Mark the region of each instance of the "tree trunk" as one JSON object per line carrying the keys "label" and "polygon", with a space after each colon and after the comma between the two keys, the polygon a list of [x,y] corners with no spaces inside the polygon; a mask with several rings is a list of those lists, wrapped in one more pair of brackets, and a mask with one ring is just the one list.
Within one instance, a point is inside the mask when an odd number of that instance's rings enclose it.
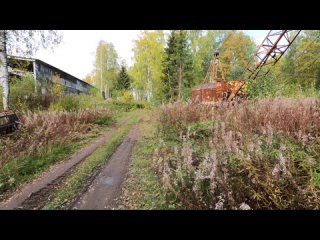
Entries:
{"label": "tree trunk", "polygon": [[168,70],[167,72],[167,76],[168,80],[169,84],[168,82],[169,88],[169,93],[170,101],[171,101],[173,97],[172,90],[171,80]]}
{"label": "tree trunk", "polygon": [[147,101],[150,102],[152,94],[152,81],[150,71],[149,65],[147,68],[147,74],[148,84],[147,97]]}
{"label": "tree trunk", "polygon": [[178,86],[178,97],[180,101],[181,99],[182,85],[182,64],[180,64],[179,67],[179,71]]}
{"label": "tree trunk", "polygon": [[109,93],[107,85],[105,87],[105,97],[106,99],[109,98]]}
{"label": "tree trunk", "polygon": [[4,110],[8,110],[9,108],[9,89],[8,70],[7,54],[6,47],[6,30],[0,30],[0,82],[3,88],[3,104]]}

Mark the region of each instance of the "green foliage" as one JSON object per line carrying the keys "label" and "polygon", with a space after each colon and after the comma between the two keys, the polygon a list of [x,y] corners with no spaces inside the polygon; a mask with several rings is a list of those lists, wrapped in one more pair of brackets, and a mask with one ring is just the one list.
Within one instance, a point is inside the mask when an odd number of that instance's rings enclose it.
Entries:
{"label": "green foliage", "polygon": [[116,101],[120,101],[126,103],[131,103],[135,100],[134,99],[130,91],[122,90],[116,90],[114,91],[113,92],[113,99]]}
{"label": "green foliage", "polygon": [[249,98],[260,98],[280,96],[292,97],[296,98],[311,97],[320,97],[320,91],[313,86],[303,86],[296,82],[291,82],[291,78],[287,79],[283,76],[276,75],[276,71],[270,67],[270,71],[267,75],[259,77],[253,81],[248,82],[245,86],[246,86],[245,91]]}
{"label": "green foliage", "polygon": [[[12,109],[17,112],[41,110],[42,109],[47,109],[52,101],[53,101],[53,97],[50,95],[44,96],[46,95],[41,95],[35,92],[35,85],[33,76],[30,73],[20,78],[14,78],[10,79],[10,93],[9,98],[10,104]],[[0,98],[2,99],[2,90],[0,86]],[[2,101],[0,103],[0,108],[2,108]]]}
{"label": "green foliage", "polygon": [[163,69],[163,81],[165,85],[164,92],[167,100],[173,100],[182,99],[183,93],[185,87],[190,87],[193,85],[192,66],[192,60],[190,48],[189,43],[187,37],[187,32],[182,30],[176,31],[174,30],[170,33],[167,45],[165,49],[165,57],[163,61],[164,68]]}
{"label": "green foliage", "polygon": [[23,127],[18,130],[15,134],[6,136],[0,139],[0,193],[18,186],[23,183],[32,179],[45,170],[51,165],[58,161],[63,160],[70,156],[74,151],[90,141],[91,139],[104,132],[106,126],[114,122],[114,112],[109,108],[103,108],[82,110],[78,112],[56,112],[40,111],[35,113],[29,112],[19,115]]}
{"label": "green foliage", "polygon": [[65,87],[59,84],[53,84],[53,86],[51,86],[50,91],[53,97],[57,98],[62,96],[63,95],[65,91]]}
{"label": "green foliage", "polygon": [[159,182],[152,168],[151,161],[154,150],[156,149],[158,145],[156,133],[156,129],[157,123],[154,117],[154,112],[151,111],[144,115],[143,120],[139,125],[139,130],[137,142],[132,154],[132,161],[129,170],[128,178],[124,181],[121,199],[125,200],[120,203],[124,209],[168,209],[166,201]]}
{"label": "green foliage", "polygon": [[98,97],[98,99],[96,96],[84,94],[84,93],[79,94],[81,95],[70,95],[76,100],[74,101],[78,101],[79,105],[79,109],[94,109],[100,106],[98,105],[104,102],[104,101],[102,97]]}
{"label": "green foliage", "polygon": [[247,94],[249,98],[256,98],[261,97],[259,98],[268,97],[273,97],[280,93],[278,92],[280,89],[276,79],[274,75],[273,74],[269,74],[265,76],[264,77],[255,79],[255,81],[251,81],[247,83],[246,94]]}
{"label": "green foliage", "polygon": [[189,125],[190,133],[192,133],[192,135],[200,138],[208,138],[212,133],[213,125],[213,121],[198,121],[200,122],[196,122],[192,123]]}
{"label": "green foliage", "polygon": [[121,98],[123,95],[125,91],[123,90],[113,90],[112,93],[112,99],[117,100],[117,99],[121,99]]}
{"label": "green foliage", "polygon": [[232,66],[230,74],[230,79],[227,80],[239,80],[242,75],[244,71],[244,68],[237,64],[237,65]]}
{"label": "green foliage", "polygon": [[118,75],[117,80],[115,85],[115,89],[118,90],[129,90],[131,82],[130,76],[128,75],[125,65],[121,66],[121,69]]}
{"label": "green foliage", "polygon": [[82,93],[78,95],[71,95],[73,94],[68,95],[64,95],[54,99],[50,106],[50,111],[62,111],[73,112],[77,112],[80,110],[90,109],[94,109],[98,107],[103,105],[104,101],[102,97],[98,98],[97,97],[93,95],[89,95]]}
{"label": "green foliage", "polygon": [[252,61],[255,50],[255,44],[253,40],[248,36],[241,31],[229,31],[226,35],[221,44],[220,51],[220,60],[223,66],[226,80],[234,80],[238,78],[243,70],[247,65],[250,60],[252,65],[255,61]]}
{"label": "green foliage", "polygon": [[138,118],[138,114],[134,113],[128,123],[124,126],[117,130],[117,132],[111,136],[109,140],[107,141],[83,162],[77,168],[71,175],[62,185],[58,190],[54,197],[43,209],[62,209],[83,190],[87,182],[92,174],[106,163],[111,155],[113,153],[129,132],[132,126],[137,123]]}
{"label": "green foliage", "polygon": [[295,76],[297,77],[297,81],[301,86],[306,87],[314,87],[319,80],[320,58],[320,30],[314,30],[312,31],[304,31],[303,39],[301,39],[301,43],[297,46],[297,52],[300,56],[298,56],[295,62]]}
{"label": "green foliage", "polygon": [[76,96],[71,95],[67,95],[60,98],[54,103],[50,106],[50,111],[60,111],[75,112],[79,110],[80,108],[80,104]]}
{"label": "green foliage", "polygon": [[103,98],[99,89],[94,87],[91,87],[89,90],[89,95],[94,97],[95,98],[99,100],[102,100]]}
{"label": "green foliage", "polygon": [[133,49],[134,55],[134,65],[130,71],[130,75],[133,79],[132,83],[132,87],[136,93],[137,99],[135,100],[146,101],[161,101],[163,98],[163,92],[162,71],[163,67],[162,63],[164,55],[164,43],[165,45],[164,35],[163,31],[143,31],[139,37],[139,39],[135,41],[135,44]]}
{"label": "green foliage", "polygon": [[278,84],[287,85],[283,87],[288,95],[291,92],[293,96],[298,95],[303,95],[311,93],[313,94],[314,90],[319,90],[320,68],[320,63],[319,59],[320,51],[320,31],[316,30],[306,30],[302,32],[292,44],[286,53],[275,67],[274,70],[277,76]]}
{"label": "green foliage", "polygon": [[112,104],[118,108],[126,111],[130,111],[135,109],[139,109],[150,108],[150,104],[146,102],[140,101],[125,102],[122,100],[116,100],[112,101]]}
{"label": "green foliage", "polygon": [[100,41],[96,51],[96,56],[95,69],[93,77],[93,81],[96,87],[100,89],[100,91],[105,91],[107,96],[110,97],[110,93],[115,86],[117,79],[119,67],[118,60],[118,55],[115,49],[113,44],[104,41]]}
{"label": "green foliage", "polygon": [[320,103],[318,99],[311,98],[305,99],[275,98],[273,99],[263,99],[241,103],[233,107],[215,107],[204,105],[176,103],[162,107],[159,116],[160,120],[158,148],[154,152],[152,159],[154,168],[163,187],[167,202],[176,205],[184,209],[319,209],[320,205],[319,184],[320,165],[319,161],[320,143],[319,111]]}
{"label": "green foliage", "polygon": [[14,78],[16,79],[12,79],[12,81],[9,98],[11,103],[11,107],[20,111],[27,110],[30,106],[30,100],[34,97],[35,85],[34,80],[32,75],[26,75],[20,79]]}
{"label": "green foliage", "polygon": [[218,50],[225,36],[229,31],[223,30],[189,30],[188,32],[187,30],[188,40],[190,43],[190,48],[192,57],[193,83],[195,85],[202,83],[204,79],[210,65],[211,59],[212,61],[213,53]]}
{"label": "green foliage", "polygon": [[129,92],[131,91],[125,91],[123,95],[123,101],[126,103],[131,103],[133,101],[133,97],[131,93]]}
{"label": "green foliage", "polygon": [[[251,38],[242,31],[218,30],[174,30],[169,32],[165,43],[164,31],[143,31],[136,41],[133,49],[134,55],[134,65],[129,70],[130,78],[123,65],[116,79],[108,87],[112,88],[112,97],[116,98],[124,96],[124,89],[128,89],[128,82],[131,77],[131,84],[136,100],[147,101],[155,105],[159,105],[169,101],[183,100],[188,101],[191,97],[191,88],[203,82],[215,51],[220,51],[220,58],[224,71],[226,80],[238,80],[242,75],[248,63],[254,64],[253,55],[257,46]],[[319,59],[320,49],[320,31],[305,30],[300,34],[277,64],[274,66],[262,68],[270,70],[270,76],[258,77],[256,81],[248,84],[248,93],[250,98],[277,96],[298,96],[319,95],[312,88],[320,90],[320,63]],[[97,60],[95,76],[97,87],[100,81],[99,62]]]}
{"label": "green foliage", "polygon": [[182,100],[187,101],[191,100],[192,94],[192,88],[188,87],[185,87],[183,92],[182,99]]}
{"label": "green foliage", "polygon": [[47,150],[46,154],[42,155],[32,155],[25,157],[21,157],[10,161],[0,169],[0,194],[8,190],[20,185],[22,183],[30,180],[38,174],[42,172],[54,163],[64,159],[75,151],[75,147],[71,145],[59,144],[51,145]]}

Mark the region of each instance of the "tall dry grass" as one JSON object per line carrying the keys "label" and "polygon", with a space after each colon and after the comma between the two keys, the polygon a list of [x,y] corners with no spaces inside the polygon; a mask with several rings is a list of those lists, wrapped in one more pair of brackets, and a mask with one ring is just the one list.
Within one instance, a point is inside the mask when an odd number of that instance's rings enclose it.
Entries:
{"label": "tall dry grass", "polygon": [[285,98],[275,98],[241,103],[231,106],[224,105],[218,106],[200,105],[177,103],[163,107],[160,111],[160,126],[159,131],[161,138],[160,144],[153,157],[153,165],[162,183],[168,199],[177,203],[183,208],[190,209],[318,209],[320,205],[320,106],[319,100],[310,98],[297,100]]}
{"label": "tall dry grass", "polygon": [[45,154],[48,149],[54,144],[66,144],[78,141],[83,137],[83,135],[89,132],[97,126],[97,124],[107,124],[112,121],[113,114],[110,109],[103,108],[99,109],[93,109],[81,110],[77,112],[51,112],[47,111],[37,112],[27,112],[20,117],[22,125],[21,129],[11,136],[2,136],[0,139],[0,168],[6,162],[11,159],[34,154]]}

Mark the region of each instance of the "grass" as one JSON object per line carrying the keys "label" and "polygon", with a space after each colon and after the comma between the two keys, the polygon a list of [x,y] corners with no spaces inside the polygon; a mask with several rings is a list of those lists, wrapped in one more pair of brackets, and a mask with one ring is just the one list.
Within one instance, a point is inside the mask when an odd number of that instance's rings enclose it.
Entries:
{"label": "grass", "polygon": [[75,152],[81,145],[80,144],[76,146],[74,145],[62,145],[52,146],[49,152],[44,156],[30,156],[18,158],[11,161],[2,168],[0,170],[0,194],[19,186],[23,183],[27,182],[31,180],[47,169],[52,164],[64,159],[68,156]]}
{"label": "grass", "polygon": [[[0,164],[0,198],[6,197],[5,193],[14,190],[23,184],[31,181],[40,175],[52,165],[69,157],[77,151],[96,139],[109,128],[111,123],[116,122],[120,122],[125,118],[131,114],[131,112],[124,112],[118,109],[110,119],[109,115],[103,115],[91,116],[91,123],[86,123],[87,120],[85,115],[81,113],[58,113],[58,116],[52,112],[44,113],[29,113],[25,115],[23,119],[25,123],[23,128],[11,136],[0,139],[1,146],[0,151],[1,155]],[[79,117],[70,118],[68,121],[69,115],[74,115]]]}
{"label": "grass", "polygon": [[320,114],[320,101],[315,98],[296,99],[288,98],[274,98],[238,103],[234,106],[223,106],[215,107],[203,105],[180,103],[164,106],[160,109],[158,134],[159,144],[152,157],[152,164],[163,187],[167,201],[174,202],[178,208],[189,209],[320,209],[320,203]]}
{"label": "grass", "polygon": [[43,156],[50,147],[50,146],[62,143],[64,144],[77,143],[86,135],[98,130],[101,125],[109,125],[114,122],[113,117],[113,112],[108,109],[90,109],[77,112],[56,112],[44,111],[35,113],[29,112],[24,113],[20,118],[22,125],[20,129],[13,134],[0,137],[0,152],[1,156],[0,163],[0,168],[6,163],[16,158],[39,155]]}
{"label": "grass", "polygon": [[165,201],[163,193],[157,177],[152,168],[151,164],[152,154],[157,146],[156,129],[156,122],[152,112],[149,111],[147,115],[145,115],[144,120],[140,125],[137,144],[133,151],[132,160],[131,164],[130,164],[128,177],[125,181],[121,199],[121,204],[120,209],[147,209],[145,210],[154,209],[167,209],[173,206]]}
{"label": "grass", "polygon": [[[25,183],[29,182],[39,176],[45,171],[52,165],[68,158],[78,150],[84,147],[89,144],[99,136],[101,135],[96,132],[91,132],[90,134],[84,135],[80,142],[67,144],[65,143],[58,143],[49,145],[43,154],[30,155],[17,158],[7,162],[0,170],[0,196],[6,192],[15,189]],[[106,127],[100,128],[100,130],[106,131]]]}
{"label": "grass", "polygon": [[142,111],[136,111],[131,113],[131,117],[129,121],[126,125],[121,127],[100,147],[75,169],[75,170],[60,186],[55,194],[53,199],[42,208],[48,210],[57,209],[62,209],[66,207],[85,187],[87,182],[95,171],[102,167],[106,162],[111,155],[127,135],[134,124],[136,124]]}

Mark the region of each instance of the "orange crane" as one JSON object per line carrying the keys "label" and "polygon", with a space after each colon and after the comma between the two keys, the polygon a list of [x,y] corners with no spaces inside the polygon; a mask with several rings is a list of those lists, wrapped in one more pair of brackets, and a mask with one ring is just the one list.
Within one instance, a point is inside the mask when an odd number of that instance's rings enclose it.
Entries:
{"label": "orange crane", "polygon": [[[270,30],[269,32],[257,50],[253,58],[256,59],[256,64],[252,65],[250,64],[251,62],[248,63],[246,69],[242,75],[241,80],[246,79],[233,90],[228,98],[228,101],[232,101],[239,91],[247,81],[253,80],[256,78],[263,67],[270,64],[275,65],[291,45],[298,35],[300,34],[301,30],[293,32],[295,30]],[[292,33],[290,37],[291,31]]]}
{"label": "orange crane", "polygon": [[[206,83],[198,86],[192,89],[192,101],[194,102],[211,103],[224,100],[231,101],[238,95],[239,96],[243,95],[242,88],[246,83],[246,82],[254,80],[258,75],[263,67],[271,64],[275,65],[287,50],[295,39],[300,34],[301,30],[296,31],[292,30],[270,30],[269,32],[256,51],[253,59],[247,63],[245,70],[239,80],[235,81],[226,81],[224,78],[224,73],[222,67],[222,65],[219,60],[219,55],[216,51],[205,78]],[[218,66],[221,73],[221,78],[218,78]]]}

